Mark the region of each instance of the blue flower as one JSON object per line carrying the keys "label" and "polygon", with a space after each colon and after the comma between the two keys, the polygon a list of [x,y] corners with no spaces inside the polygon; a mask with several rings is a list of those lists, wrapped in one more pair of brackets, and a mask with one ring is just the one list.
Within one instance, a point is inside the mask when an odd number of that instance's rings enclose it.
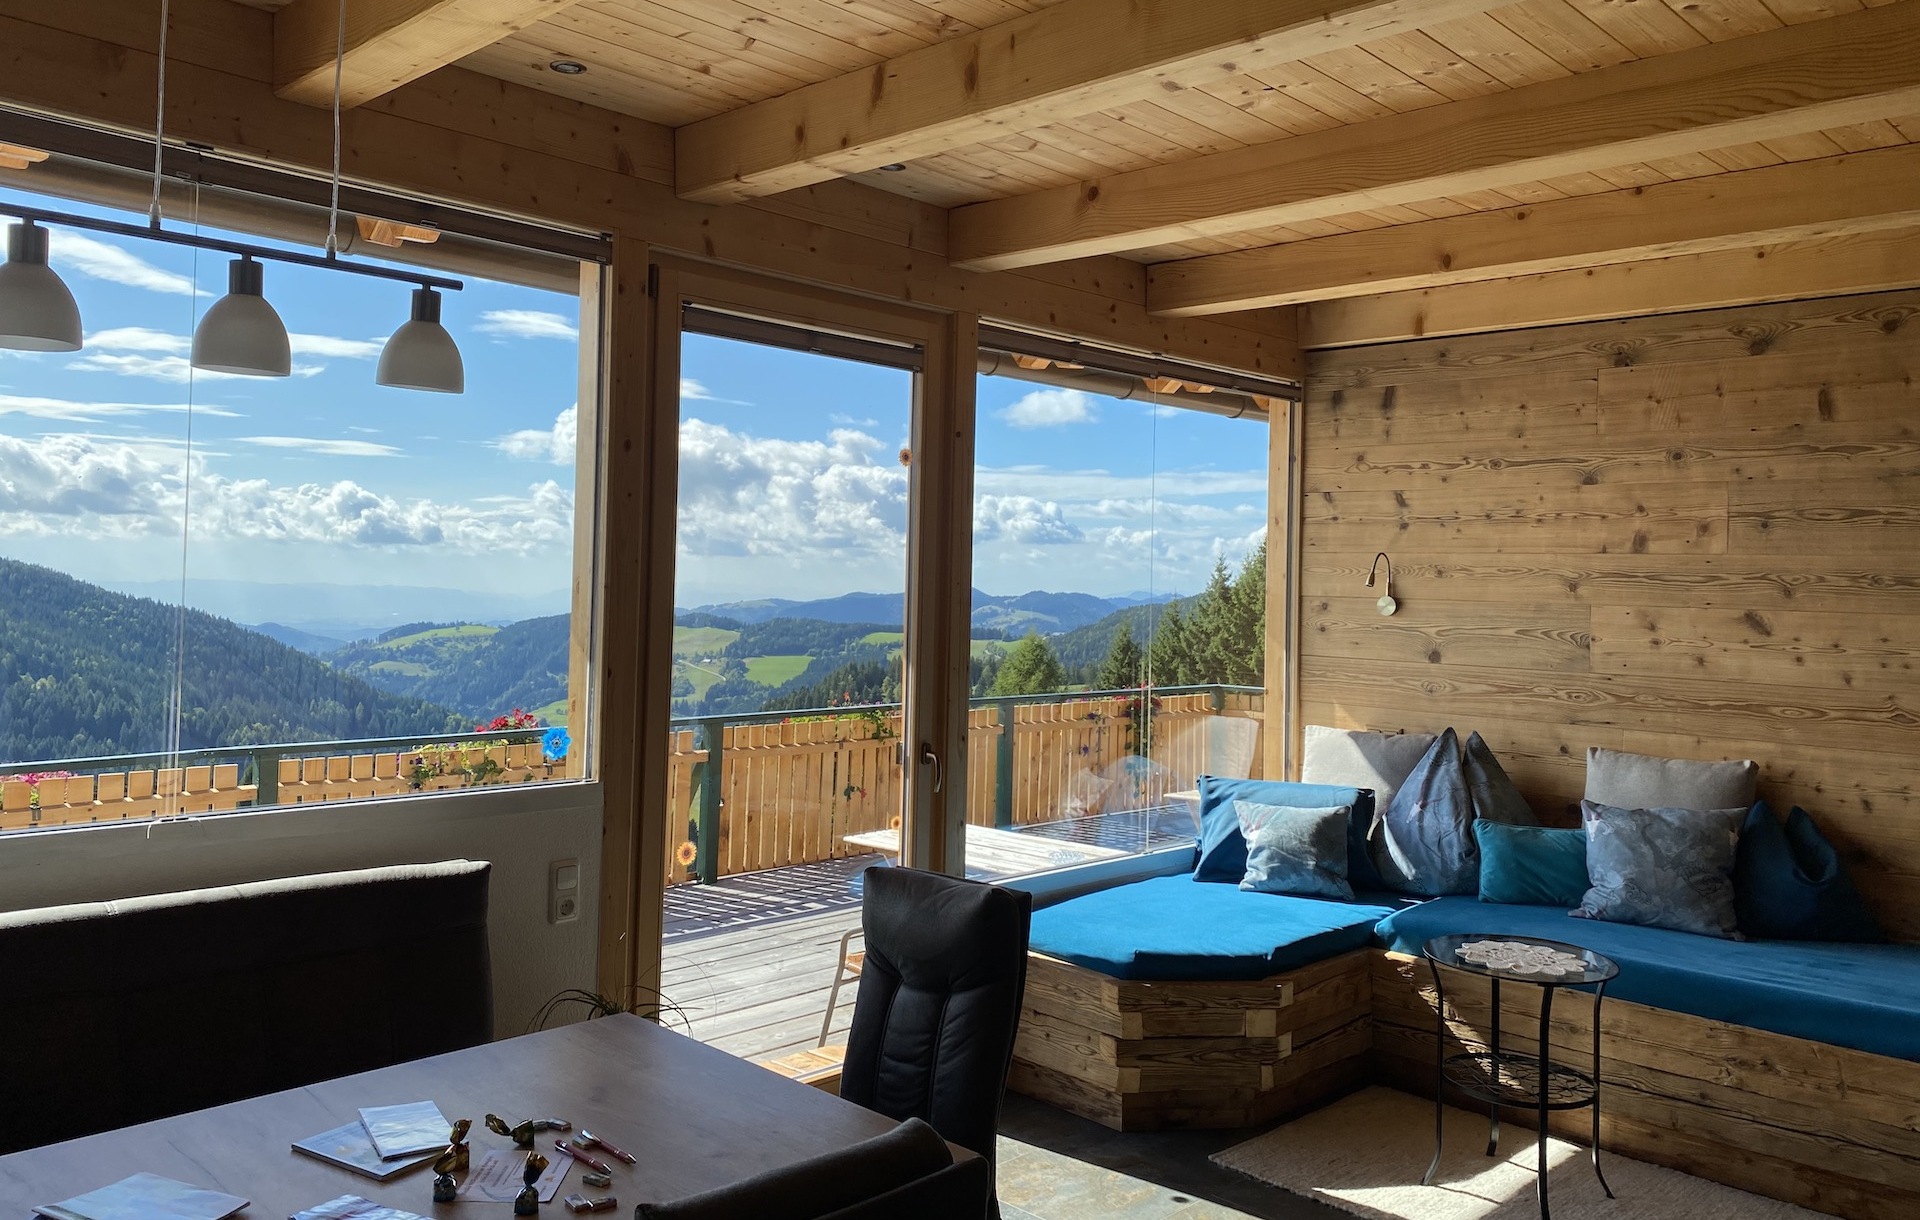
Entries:
{"label": "blue flower", "polygon": [[565,727],[556,727],[548,730],[542,738],[542,748],[545,759],[550,762],[556,762],[566,758],[570,748],[570,735]]}

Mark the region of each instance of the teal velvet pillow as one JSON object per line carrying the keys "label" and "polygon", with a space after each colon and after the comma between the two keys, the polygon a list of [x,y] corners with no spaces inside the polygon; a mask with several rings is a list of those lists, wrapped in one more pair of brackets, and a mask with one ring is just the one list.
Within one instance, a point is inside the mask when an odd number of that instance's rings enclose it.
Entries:
{"label": "teal velvet pillow", "polygon": [[1355,897],[1347,876],[1347,835],[1352,806],[1342,805],[1318,808],[1300,808],[1237,800],[1232,803],[1247,846],[1247,868],[1238,888],[1249,891],[1350,901]]}
{"label": "teal velvet pillow", "polygon": [[1480,850],[1479,900],[1487,903],[1575,907],[1581,904],[1589,885],[1586,836],[1583,830],[1506,824],[1479,818],[1472,829]]}
{"label": "teal velvet pillow", "polygon": [[1733,879],[1739,929],[1749,937],[1877,944],[1885,938],[1833,847],[1804,810],[1794,806],[1784,827],[1765,802],[1757,802],[1747,814],[1738,845]]}

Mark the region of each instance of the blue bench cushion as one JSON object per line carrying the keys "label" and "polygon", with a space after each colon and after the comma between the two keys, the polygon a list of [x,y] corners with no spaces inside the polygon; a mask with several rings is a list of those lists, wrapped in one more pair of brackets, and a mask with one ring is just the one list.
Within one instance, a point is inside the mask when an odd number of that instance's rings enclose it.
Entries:
{"label": "blue bench cushion", "polygon": [[1863,944],[1793,941],[1734,941],[1651,927],[1574,919],[1561,907],[1484,904],[1471,897],[1446,897],[1393,913],[1379,924],[1375,939],[1390,950],[1418,956],[1425,941],[1441,935],[1478,933],[1540,937],[1572,943],[1605,954],[1621,966],[1619,978],[1606,986],[1609,997],[1900,1059],[1920,1060],[1920,945]]}
{"label": "blue bench cushion", "polygon": [[1396,908],[1392,900],[1346,902],[1244,891],[1232,885],[1194,884],[1186,875],[1154,878],[1077,897],[1033,913],[1030,940],[1031,949],[1116,978],[1169,981],[1260,979],[1367,946],[1376,924]]}

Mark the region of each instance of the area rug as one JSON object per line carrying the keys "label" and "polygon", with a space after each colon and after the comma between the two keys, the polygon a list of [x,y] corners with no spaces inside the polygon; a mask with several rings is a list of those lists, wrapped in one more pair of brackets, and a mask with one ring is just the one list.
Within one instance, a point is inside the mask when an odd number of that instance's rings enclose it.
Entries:
{"label": "area rug", "polygon": [[[1504,1120],[1498,1156],[1485,1157],[1488,1117],[1448,1107],[1445,1114],[1445,1152],[1432,1187],[1418,1185],[1432,1157],[1434,1132],[1433,1102],[1404,1093],[1373,1087],[1211,1157],[1215,1164],[1372,1220],[1538,1220],[1533,1129]],[[1556,1138],[1549,1141],[1549,1195],[1554,1220],[1831,1220],[1815,1212],[1671,1170],[1602,1151],[1602,1167],[1617,1199],[1608,1201],[1594,1175],[1586,1149]]]}

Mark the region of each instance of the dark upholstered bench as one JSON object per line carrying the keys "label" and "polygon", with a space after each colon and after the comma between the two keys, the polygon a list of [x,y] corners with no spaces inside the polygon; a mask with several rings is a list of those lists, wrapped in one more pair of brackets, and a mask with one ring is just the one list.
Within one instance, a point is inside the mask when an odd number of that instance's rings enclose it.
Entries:
{"label": "dark upholstered bench", "polygon": [[492,1035],[491,976],[487,929],[489,863],[462,860],[281,879],[253,884],[0,914],[0,1094],[33,1121],[8,1124],[0,1134],[0,1152],[62,1140],[483,1043]]}

